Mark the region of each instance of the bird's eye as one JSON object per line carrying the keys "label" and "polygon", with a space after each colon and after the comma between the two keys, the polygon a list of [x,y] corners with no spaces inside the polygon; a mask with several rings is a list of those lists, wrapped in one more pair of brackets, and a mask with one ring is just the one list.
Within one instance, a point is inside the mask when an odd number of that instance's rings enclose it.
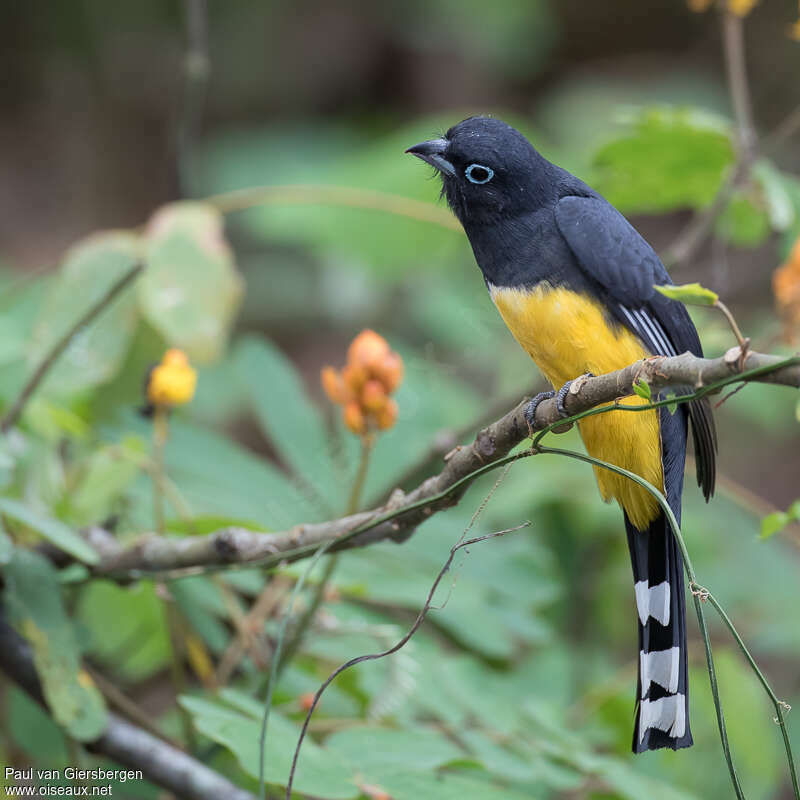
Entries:
{"label": "bird's eye", "polygon": [[488,167],[475,163],[468,166],[465,171],[466,178],[471,182],[475,184],[484,184],[490,181],[494,175],[494,171]]}

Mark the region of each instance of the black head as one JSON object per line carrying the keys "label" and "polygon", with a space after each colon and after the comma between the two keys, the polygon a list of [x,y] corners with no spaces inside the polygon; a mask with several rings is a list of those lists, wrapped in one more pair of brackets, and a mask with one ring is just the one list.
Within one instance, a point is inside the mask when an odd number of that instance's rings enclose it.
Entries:
{"label": "black head", "polygon": [[535,210],[545,205],[554,193],[557,168],[541,156],[524,136],[511,126],[495,118],[476,115],[452,127],[444,137],[420,143],[406,150],[436,168],[443,180],[443,192],[450,207],[465,227],[477,224],[489,224],[494,221]]}

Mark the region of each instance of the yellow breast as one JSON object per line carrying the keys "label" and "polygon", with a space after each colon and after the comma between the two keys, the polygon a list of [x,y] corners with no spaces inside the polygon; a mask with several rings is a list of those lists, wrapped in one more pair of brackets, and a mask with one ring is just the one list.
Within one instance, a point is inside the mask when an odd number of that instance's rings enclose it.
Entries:
{"label": "yellow breast", "polygon": [[[610,325],[601,305],[590,297],[543,283],[530,290],[490,287],[491,296],[508,328],[555,389],[587,371],[597,375],[616,370],[649,355],[638,338],[623,327]],[[585,419],[578,424],[588,452],[593,456],[637,473],[663,491],[663,474],[658,416],[656,411],[638,412],[613,411]],[[594,470],[603,500],[617,499],[636,528],[643,530],[660,514],[658,504],[648,492],[624,477],[600,468]],[[626,400],[626,404],[645,403],[641,398],[634,396]]]}

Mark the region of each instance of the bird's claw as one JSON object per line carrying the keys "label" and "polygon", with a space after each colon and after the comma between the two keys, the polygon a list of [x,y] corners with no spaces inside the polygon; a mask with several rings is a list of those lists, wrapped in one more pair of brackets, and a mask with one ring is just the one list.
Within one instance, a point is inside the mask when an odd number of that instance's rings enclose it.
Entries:
{"label": "bird's claw", "polygon": [[577,378],[566,382],[558,391],[556,395],[556,406],[559,414],[563,419],[572,416],[565,406],[566,399],[573,384],[579,384],[576,387],[576,393],[579,389],[579,386],[588,378],[596,377],[591,372],[587,372]]}
{"label": "bird's claw", "polygon": [[555,390],[548,390],[539,393],[530,400],[524,412],[525,419],[530,428],[534,430],[535,424],[535,417],[536,411],[540,403],[546,400],[552,399],[555,395]]}

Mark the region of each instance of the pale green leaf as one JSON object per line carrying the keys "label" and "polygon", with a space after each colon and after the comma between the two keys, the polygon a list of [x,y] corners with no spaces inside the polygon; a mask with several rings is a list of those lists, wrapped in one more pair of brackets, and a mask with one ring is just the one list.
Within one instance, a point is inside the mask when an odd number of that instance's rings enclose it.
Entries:
{"label": "pale green leaf", "polygon": [[127,456],[119,446],[108,446],[95,451],[91,456],[85,469],[82,479],[70,496],[70,505],[71,517],[77,525],[85,525],[98,522],[111,514],[115,504],[141,471],[139,466]]}
{"label": "pale green leaf", "polygon": [[[245,772],[253,778],[258,778],[260,754],[259,744],[261,723],[258,719],[216,702],[184,695],[179,698],[180,705],[189,712],[198,731],[232,752]],[[332,800],[347,800],[358,797],[360,793],[350,769],[341,763],[341,759],[307,738],[304,744],[299,759],[294,788],[299,793]],[[265,750],[264,774],[267,783],[285,787],[300,727],[272,710]]]}
{"label": "pale green leaf", "polygon": [[0,519],[0,565],[7,564],[13,556],[14,546],[12,541],[2,526],[2,519]]}
{"label": "pale green leaf", "polygon": [[632,387],[635,394],[649,402],[652,397],[651,389],[649,385],[645,380],[640,378],[634,383]]}
{"label": "pale green leaf", "polygon": [[786,512],[778,511],[769,514],[764,517],[761,522],[761,529],[760,538],[766,539],[783,530],[790,521],[790,517]]}
{"label": "pale green leaf", "polygon": [[592,184],[614,205],[624,213],[635,212],[659,213],[686,207],[700,209],[712,201],[735,157],[728,127],[721,121],[688,109],[661,107],[643,109],[633,116],[626,134],[603,145],[595,155]]}
{"label": "pale green leaf", "polygon": [[666,297],[691,305],[708,306],[713,306],[718,300],[718,294],[702,286],[697,282],[678,285],[656,285],[654,288]]}
{"label": "pale green leaf", "polygon": [[441,733],[429,728],[416,727],[400,730],[371,726],[359,726],[335,733],[326,740],[326,747],[354,767],[366,772],[390,769],[407,769],[417,771],[429,770],[467,758],[467,754]]}
{"label": "pale green leaf", "polygon": [[[51,348],[74,324],[78,317],[105,294],[111,286],[135,265],[140,256],[140,241],[134,234],[116,231],[93,234],[74,246],[69,252],[40,309],[28,351],[29,368],[34,368]],[[136,294],[129,287],[114,299],[91,324],[79,330],[47,376],[45,386],[54,393],[63,394],[104,382],[111,378],[122,364],[137,323]]]}
{"label": "pale green leaf", "polygon": [[146,233],[146,268],[139,282],[139,300],[144,315],[171,345],[183,348],[197,362],[207,362],[216,359],[223,349],[242,294],[242,281],[235,267],[232,254],[223,234],[223,222],[221,214],[211,206],[195,202],[181,202],[162,207],[149,221]]}
{"label": "pale green leaf", "polygon": [[63,607],[57,574],[47,560],[32,551],[18,549],[4,571],[6,587],[4,596],[14,624],[31,644],[36,668],[47,703],[56,721],[66,729],[72,737],[80,741],[96,740],[105,727],[107,720],[103,698],[88,674],[81,668],[79,652],[72,625]]}
{"label": "pale green leaf", "polygon": [[0,514],[3,514],[36,531],[61,550],[86,563],[91,564],[96,564],[99,560],[97,552],[78,534],[59,520],[40,514],[17,500],[9,498],[0,498]]}

